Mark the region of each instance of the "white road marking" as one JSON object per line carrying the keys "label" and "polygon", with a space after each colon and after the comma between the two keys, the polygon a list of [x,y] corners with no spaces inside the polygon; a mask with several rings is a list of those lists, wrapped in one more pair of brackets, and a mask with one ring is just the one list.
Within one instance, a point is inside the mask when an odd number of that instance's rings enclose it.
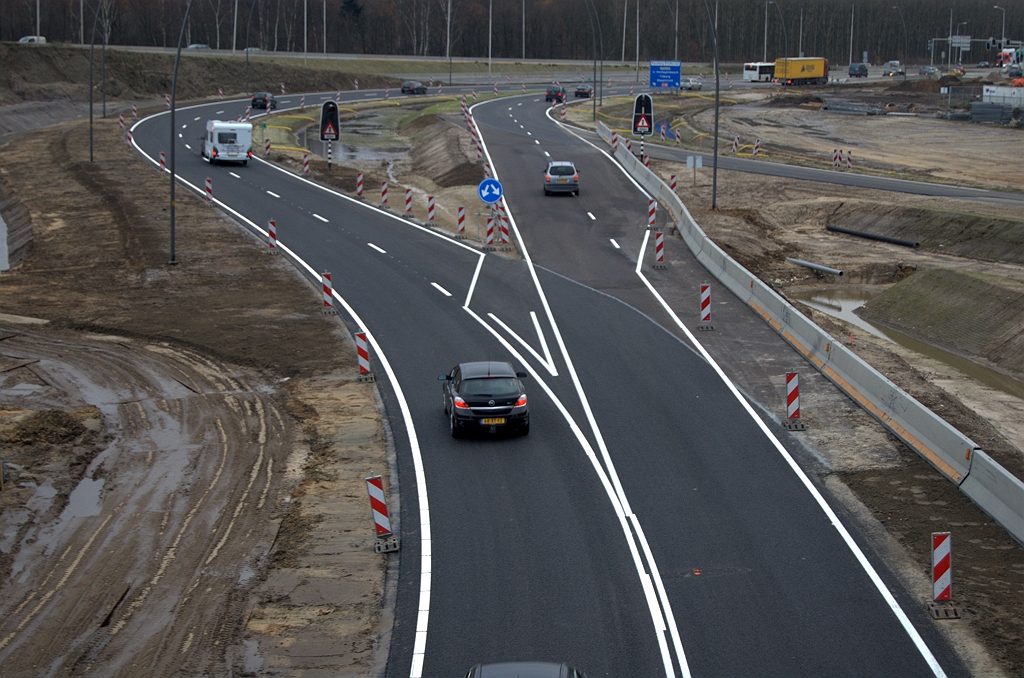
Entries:
{"label": "white road marking", "polygon": [[329,220],[318,214],[314,213],[313,212],[313,216],[319,220],[325,223],[329,223]]}
{"label": "white road marking", "polygon": [[536,140],[535,138],[535,144],[538,145],[539,145],[539,140]]}
{"label": "white road marking", "polygon": [[596,218],[592,213],[588,211],[587,214],[591,219],[592,220],[596,220]]}
{"label": "white road marking", "polygon": [[[517,106],[521,106],[523,105],[521,101],[520,103],[517,104]],[[535,101],[537,101],[536,99]]]}
{"label": "white road marking", "polygon": [[551,157],[549,153],[550,152],[544,151],[544,155],[548,157]]}
{"label": "white road marking", "polygon": [[431,282],[431,285],[437,289],[447,297],[451,297],[452,294],[436,282]]}
{"label": "white road marking", "polygon": [[195,116],[194,121],[198,121],[202,118],[200,117],[196,117]]}
{"label": "white road marking", "polygon": [[187,123],[182,125],[182,129],[186,129],[187,127]]}
{"label": "white road marking", "polygon": [[233,172],[229,172],[230,175],[236,178],[240,178],[241,177],[237,174]]}
{"label": "white road marking", "polygon": [[[493,313],[488,313],[488,316],[510,335],[521,345],[534,356],[539,363],[553,376],[558,376],[549,352],[547,352],[547,361],[531,346]],[[542,341],[543,349],[547,348],[538,324],[537,329]],[[537,322],[535,313],[531,312],[533,318],[535,323]]]}
{"label": "white road marking", "polygon": [[527,135],[532,136],[532,132],[527,131]]}
{"label": "white road marking", "polygon": [[179,138],[183,138],[183,136],[180,132],[178,136]]}
{"label": "white road marking", "polygon": [[267,190],[266,193],[275,198],[280,198],[280,195],[277,194],[271,191]]}
{"label": "white road marking", "polygon": [[610,239],[610,241],[615,249],[620,249],[620,245],[618,244],[614,238]]}
{"label": "white road marking", "polygon": [[221,111],[216,111],[215,114],[219,115],[224,113],[226,111],[222,110],[219,110]]}
{"label": "white road marking", "polygon": [[283,100],[279,103],[290,103],[290,100]]}
{"label": "white road marking", "polygon": [[465,307],[469,306],[473,293],[475,289],[484,260],[486,256],[486,253],[481,252],[467,295],[464,305]]}
{"label": "white road marking", "polygon": [[379,253],[386,254],[386,250],[385,250],[378,246],[373,243],[367,243],[368,246],[373,249],[379,252]]}
{"label": "white road marking", "polygon": [[363,97],[370,97],[374,96],[374,93],[368,93],[363,95],[365,96]]}
{"label": "white road marking", "polygon": [[189,144],[185,144],[185,145],[188,150],[192,150],[192,148]]}

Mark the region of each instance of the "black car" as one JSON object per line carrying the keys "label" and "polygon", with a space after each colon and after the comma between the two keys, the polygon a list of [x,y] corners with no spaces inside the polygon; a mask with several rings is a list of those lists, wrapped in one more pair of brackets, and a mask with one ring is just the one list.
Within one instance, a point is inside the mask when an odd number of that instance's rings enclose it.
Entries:
{"label": "black car", "polygon": [[416,81],[404,81],[401,86],[401,94],[427,94],[427,87],[423,83]]}
{"label": "black car", "polygon": [[510,662],[504,663],[482,665],[478,664],[471,669],[465,678],[586,678],[585,674],[566,663],[558,664],[546,662]]}
{"label": "black car", "polygon": [[526,373],[514,371],[510,363],[493,361],[461,363],[437,379],[444,381],[442,388],[445,414],[449,417],[451,435],[456,439],[469,432],[496,433],[500,431],[514,431],[524,435],[528,434],[530,422],[526,393],[520,380],[526,377]]}
{"label": "black car", "polygon": [[251,102],[251,108],[254,109],[260,108],[269,110],[273,110],[277,108],[276,98],[270,92],[257,92],[253,94]]}
{"label": "black car", "polygon": [[554,85],[547,87],[545,101],[549,102],[553,101],[559,103],[564,103],[566,96],[565,87]]}
{"label": "black car", "polygon": [[586,84],[581,85],[577,86],[574,92],[574,98],[591,98],[594,93],[594,89],[592,85]]}
{"label": "black car", "polygon": [[849,77],[868,77],[868,66],[864,63],[853,63],[855,64],[850,64],[848,72]]}

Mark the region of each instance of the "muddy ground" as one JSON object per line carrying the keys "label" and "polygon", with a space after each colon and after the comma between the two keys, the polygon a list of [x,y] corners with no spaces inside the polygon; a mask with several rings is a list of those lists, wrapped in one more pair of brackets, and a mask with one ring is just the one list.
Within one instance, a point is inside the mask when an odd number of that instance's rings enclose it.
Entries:
{"label": "muddy ground", "polygon": [[[3,191],[14,191],[31,209],[36,237],[34,257],[0,280],[0,456],[6,461],[7,483],[0,495],[0,658],[6,675],[159,675],[248,674],[263,669],[292,674],[314,667],[372,675],[386,658],[383,635],[384,558],[373,553],[374,536],[362,479],[373,472],[388,476],[384,436],[373,385],[356,382],[355,349],[339,320],[321,315],[316,291],[287,262],[193,197],[178,198],[177,266],[169,266],[166,202],[142,197],[166,195],[166,179],[120,143],[116,120],[98,122],[96,162],[91,166],[82,122],[25,134],[0,148]],[[331,576],[312,602],[292,572],[320,564]],[[331,647],[310,657],[302,635],[331,637]],[[324,517],[327,498],[340,519]],[[315,551],[315,542],[331,542],[331,552]]]}

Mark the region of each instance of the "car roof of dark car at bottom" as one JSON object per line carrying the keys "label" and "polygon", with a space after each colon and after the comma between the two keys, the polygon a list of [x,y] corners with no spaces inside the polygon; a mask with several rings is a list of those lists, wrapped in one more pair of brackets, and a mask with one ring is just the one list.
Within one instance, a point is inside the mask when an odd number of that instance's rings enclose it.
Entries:
{"label": "car roof of dark car at bottom", "polygon": [[508,362],[492,361],[480,361],[460,364],[461,377],[464,379],[488,377],[515,377],[516,373]]}
{"label": "car roof of dark car at bottom", "polygon": [[478,667],[482,670],[477,674],[483,678],[561,678],[565,664],[560,664],[544,662],[511,662],[485,665]]}

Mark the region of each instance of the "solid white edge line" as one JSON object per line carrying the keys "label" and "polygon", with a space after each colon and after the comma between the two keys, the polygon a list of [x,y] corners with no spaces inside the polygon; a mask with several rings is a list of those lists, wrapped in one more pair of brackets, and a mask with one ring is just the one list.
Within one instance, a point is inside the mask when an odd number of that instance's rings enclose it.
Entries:
{"label": "solid white edge line", "polygon": [[539,363],[553,376],[558,376],[553,366],[550,362],[546,362],[544,358],[531,346],[493,313],[486,314],[496,323],[517,341],[536,358]]}
{"label": "solid white edge line", "polygon": [[[429,615],[431,559],[431,544],[428,495],[421,452],[411,412],[403,390],[389,361],[371,331],[347,301],[335,289],[331,292],[353,320],[365,333],[395,392],[409,440],[411,454],[413,459],[419,505],[421,537],[420,604],[410,674],[410,678],[421,678],[422,673]],[[267,232],[243,215],[215,197],[212,201],[266,237]],[[319,279],[319,274],[308,264],[279,240],[278,247],[303,267],[315,279]],[[201,196],[205,196],[205,189],[201,189],[178,175],[177,180]],[[133,144],[141,155],[158,167],[159,162],[144,152],[133,139]]]}
{"label": "solid white edge line", "polygon": [[[654,569],[653,575],[646,572],[633,534],[631,530],[618,495],[592,446],[575,420],[534,367],[503,337],[470,308],[462,308],[492,334],[531,375],[560,412],[578,441],[595,471],[619,520],[629,550],[641,584],[656,633],[657,640],[667,677],[676,678],[671,655],[664,633],[665,619],[658,605],[657,596],[652,596],[648,587],[650,580],[661,578]],[[680,661],[684,678],[691,678],[684,656],[680,656]]]}
{"label": "solid white edge line", "polygon": [[450,292],[436,282],[431,282],[430,284],[446,296],[451,298],[452,294]]}
{"label": "solid white edge line", "polygon": [[554,362],[545,337],[537,316],[536,312],[530,310],[530,315],[532,320],[548,364],[552,366],[552,376],[558,376],[554,369]]}
{"label": "solid white edge line", "polygon": [[386,254],[388,252],[382,248],[378,246],[371,242],[366,245],[382,254]]}
{"label": "solid white edge line", "polygon": [[[627,516],[632,513],[604,441],[556,322],[536,273],[536,270],[511,210],[506,203],[506,212],[513,231],[520,244],[520,248],[548,320],[583,408],[596,440],[604,462],[605,468],[616,491],[616,496]],[[690,678],[690,673],[669,600],[666,596],[661,603],[672,636],[673,644],[684,678]],[[498,179],[498,172],[480,130],[478,137],[484,153],[492,169],[493,178]],[[674,677],[676,673],[670,656],[665,662],[666,675]],[[480,102],[470,107],[471,115],[474,108],[488,102]],[[665,590],[659,576],[659,591]],[[659,632],[659,644],[663,642],[663,636]],[[545,114],[550,118],[550,107]],[[633,540],[631,532],[628,539]],[[641,564],[639,571],[644,572]],[[652,621],[655,614],[652,610]],[[634,180],[633,184],[640,188]]]}
{"label": "solid white edge line", "polygon": [[486,252],[480,252],[478,262],[468,290],[464,306],[468,307],[472,297],[486,256]]}
{"label": "solid white edge line", "polygon": [[313,216],[319,220],[326,223],[329,223],[329,220],[320,215],[316,213],[313,213]]}

